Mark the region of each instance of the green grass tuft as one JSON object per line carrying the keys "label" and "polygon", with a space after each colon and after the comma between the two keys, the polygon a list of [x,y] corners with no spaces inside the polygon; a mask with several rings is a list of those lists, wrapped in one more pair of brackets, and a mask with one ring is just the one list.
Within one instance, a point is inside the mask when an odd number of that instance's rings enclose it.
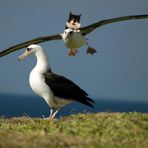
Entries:
{"label": "green grass tuft", "polygon": [[108,113],[86,114],[79,114],[61,118],[61,119],[48,120],[36,118],[28,118],[24,117],[7,119],[3,118],[0,119],[0,147],[29,147],[33,148],[40,147],[48,147],[52,148],[59,147],[98,147],[105,148],[103,147],[111,148],[115,147],[128,148],[134,147],[135,148],[148,148],[148,114],[132,112],[133,113]]}

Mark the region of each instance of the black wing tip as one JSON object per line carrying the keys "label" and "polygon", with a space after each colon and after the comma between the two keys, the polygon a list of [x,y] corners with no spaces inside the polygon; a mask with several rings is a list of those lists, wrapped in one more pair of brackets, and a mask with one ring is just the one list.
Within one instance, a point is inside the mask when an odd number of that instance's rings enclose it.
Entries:
{"label": "black wing tip", "polygon": [[95,108],[93,104],[89,102],[85,102],[84,104],[92,108]]}
{"label": "black wing tip", "polygon": [[93,104],[92,106],[91,102],[88,106],[92,108],[95,108]]}
{"label": "black wing tip", "polygon": [[81,102],[84,104],[90,107],[95,108],[93,104],[95,104],[95,101],[88,97],[86,97],[85,100],[85,102]]}

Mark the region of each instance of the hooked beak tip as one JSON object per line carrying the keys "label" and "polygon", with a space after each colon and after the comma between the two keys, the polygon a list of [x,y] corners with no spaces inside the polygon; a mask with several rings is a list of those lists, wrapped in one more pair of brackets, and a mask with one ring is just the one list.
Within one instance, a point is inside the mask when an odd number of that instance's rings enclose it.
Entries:
{"label": "hooked beak tip", "polygon": [[24,59],[28,56],[28,52],[26,50],[23,54],[18,57],[18,61],[22,61]]}

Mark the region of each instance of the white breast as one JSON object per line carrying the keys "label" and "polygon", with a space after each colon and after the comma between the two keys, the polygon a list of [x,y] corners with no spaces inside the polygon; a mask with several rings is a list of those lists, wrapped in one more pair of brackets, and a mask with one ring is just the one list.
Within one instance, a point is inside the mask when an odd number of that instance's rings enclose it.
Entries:
{"label": "white breast", "polygon": [[29,81],[30,85],[32,89],[35,93],[43,98],[49,106],[49,107],[54,108],[52,107],[57,108],[59,108],[67,104],[68,103],[72,102],[58,97],[54,96],[52,91],[49,86],[45,83],[44,78],[44,76],[35,69],[33,69],[30,74]]}
{"label": "white breast", "polygon": [[71,37],[66,40],[66,46],[69,48],[79,48],[85,44],[86,44],[86,40],[85,39],[81,34],[82,33],[76,32],[75,31],[72,36],[69,36]]}
{"label": "white breast", "polygon": [[52,105],[53,94],[51,90],[45,82],[44,80],[44,76],[40,73],[34,69],[33,69],[30,74],[29,81],[31,87],[34,92],[38,95],[45,99],[45,100],[50,107],[52,106],[51,103]]}

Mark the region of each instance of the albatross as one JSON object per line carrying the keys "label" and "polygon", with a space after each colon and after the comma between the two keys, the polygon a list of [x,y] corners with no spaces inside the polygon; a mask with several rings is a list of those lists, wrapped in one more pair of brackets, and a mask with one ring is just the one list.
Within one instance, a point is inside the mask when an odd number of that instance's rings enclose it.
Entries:
{"label": "albatross", "polygon": [[[142,19],[148,18],[148,14],[143,14],[145,15],[134,15],[118,17],[109,19],[105,19],[105,20],[98,21],[85,27],[80,27],[79,29],[81,34],[84,36],[90,33],[96,29],[105,25],[112,23],[123,21],[129,20]],[[16,45],[10,47],[1,51],[0,52],[0,57],[4,56],[8,54],[17,50],[19,50],[23,48],[25,48],[30,45],[32,44],[36,44],[49,41],[56,40],[61,40],[62,38],[61,33],[53,35],[52,35],[40,37],[30,40],[26,41]]]}
{"label": "albatross", "polygon": [[40,96],[44,99],[51,109],[49,118],[54,118],[55,116],[58,112],[60,108],[67,104],[73,102],[71,101],[76,101],[91,107],[95,107],[93,105],[93,103],[96,103],[90,98],[89,98],[87,93],[77,85],[73,82],[65,77],[61,76],[57,74],[53,73],[48,63],[48,59],[44,51],[41,46],[36,44],[33,44],[29,46],[28,47],[22,55],[18,57],[19,62],[20,61],[24,59],[26,57],[33,54],[35,55],[37,59],[37,63],[36,65],[31,72],[29,78],[29,82],[32,89],[36,94]]}
{"label": "albatross", "polygon": [[86,45],[88,47],[87,50],[87,54],[89,54],[94,55],[92,54],[96,53],[96,50],[90,46],[89,45],[87,41],[83,35],[81,34],[82,33],[74,29],[70,28],[67,29],[65,29],[64,33],[61,34],[61,35],[66,47],[70,49],[69,52],[69,56],[75,56],[78,51],[77,49],[84,45]]}
{"label": "albatross", "polygon": [[81,16],[81,14],[79,15],[73,14],[71,11],[69,14],[69,17],[66,23],[66,27],[65,28],[64,33],[61,34],[61,35],[66,47],[69,48],[69,56],[75,56],[77,53],[79,48],[83,46],[84,45],[86,45],[88,47],[87,50],[87,54],[91,54],[92,55],[97,52],[96,51],[94,48],[90,47],[87,41],[81,32],[80,28],[81,26],[80,20]]}

